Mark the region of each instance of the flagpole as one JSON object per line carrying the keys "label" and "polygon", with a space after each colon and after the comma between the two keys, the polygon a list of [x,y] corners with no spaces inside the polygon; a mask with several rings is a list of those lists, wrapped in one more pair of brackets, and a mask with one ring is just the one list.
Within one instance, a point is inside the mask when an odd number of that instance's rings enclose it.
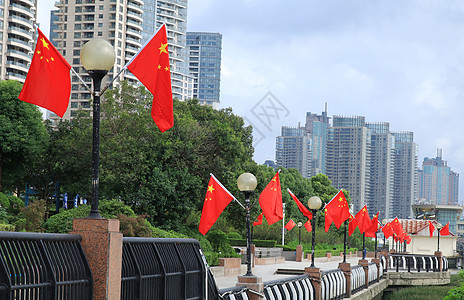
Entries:
{"label": "flagpole", "polygon": [[93,92],[89,86],[87,84],[80,76],[72,67],[71,70],[78,78],[84,85],[87,90],[91,93],[93,94]]}
{"label": "flagpole", "polygon": [[345,226],[344,235],[344,248],[343,259],[343,263],[346,263],[346,259],[347,245],[347,231],[348,223],[346,219],[344,222]]}
{"label": "flagpole", "polygon": [[365,260],[366,256],[365,241],[365,234],[363,231],[363,250],[362,259]]}
{"label": "flagpole", "polygon": [[284,244],[284,236],[285,230],[284,232],[285,216],[285,203],[282,203],[283,208],[283,212],[282,227],[282,247]]}

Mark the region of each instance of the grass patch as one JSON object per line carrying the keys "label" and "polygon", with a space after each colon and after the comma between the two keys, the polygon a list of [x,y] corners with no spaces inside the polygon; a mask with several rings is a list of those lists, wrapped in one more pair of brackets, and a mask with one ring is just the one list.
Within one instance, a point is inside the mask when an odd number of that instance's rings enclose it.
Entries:
{"label": "grass patch", "polygon": [[440,300],[444,298],[447,294],[450,289],[460,286],[464,280],[460,276],[456,274],[452,274],[450,278],[450,284],[441,286],[423,286],[407,287],[395,292],[389,293],[385,293],[381,300]]}

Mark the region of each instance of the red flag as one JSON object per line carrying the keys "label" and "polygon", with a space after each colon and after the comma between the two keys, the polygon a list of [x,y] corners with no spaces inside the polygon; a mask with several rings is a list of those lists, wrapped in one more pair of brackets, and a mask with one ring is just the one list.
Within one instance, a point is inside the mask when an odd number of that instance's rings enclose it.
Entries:
{"label": "red flag", "polygon": [[405,239],[405,241],[408,243],[406,244],[410,244],[412,239],[411,236],[410,236],[406,234]]}
{"label": "red flag", "polygon": [[368,213],[366,205],[356,214],[356,216],[355,217],[358,223],[358,227],[361,233],[363,233],[367,231],[370,228],[371,224],[371,220]]}
{"label": "red flag", "polygon": [[293,230],[293,228],[296,224],[291,218],[290,220],[285,226],[285,227],[289,232],[292,228]]}
{"label": "red flag", "polygon": [[386,239],[390,238],[392,235],[393,237],[394,232],[392,227],[389,221],[387,224],[386,224],[382,227],[382,231]]}
{"label": "red flag", "polygon": [[212,226],[216,221],[222,212],[227,206],[235,197],[211,174],[207,190],[203,207],[199,226],[199,230],[201,234],[205,235]]}
{"label": "red flag", "polygon": [[277,172],[270,182],[262,192],[259,197],[259,203],[262,209],[267,221],[269,225],[271,225],[280,220],[283,219],[282,196],[279,176],[279,172]]}
{"label": "red flag", "polygon": [[311,232],[312,230],[312,226],[310,220],[308,220],[304,225],[304,226],[308,232]]}
{"label": "red flag", "polygon": [[263,221],[263,213],[261,213],[257,218],[257,219],[253,224],[253,226],[261,225]]}
{"label": "red flag", "polygon": [[445,236],[450,235],[449,226],[449,221],[440,231],[440,235]]}
{"label": "red flag", "polygon": [[358,222],[351,214],[350,212],[349,225],[349,236],[351,236],[358,225]]}
{"label": "red flag", "polygon": [[434,233],[435,228],[431,221],[429,221],[429,229],[430,237],[434,236],[433,235],[433,231]]}
{"label": "red flag", "polygon": [[344,195],[342,190],[340,190],[334,198],[327,204],[325,208],[326,208],[337,229],[339,229],[342,223],[349,218],[350,215],[349,208],[347,201]]}
{"label": "red flag", "polygon": [[367,229],[366,233],[366,237],[375,237],[378,230],[378,221],[379,211],[373,218],[371,221],[371,226]]}
{"label": "red flag", "polygon": [[328,212],[327,208],[324,209],[325,215],[325,232],[329,232],[328,231],[333,221],[329,213]]}
{"label": "red flag", "polygon": [[397,235],[401,235],[404,231],[401,224],[398,219],[397,216],[392,222],[391,224],[394,231]]}
{"label": "red flag", "polygon": [[38,38],[35,50],[25,82],[18,98],[23,101],[37,105],[47,109],[62,117],[66,111],[68,106],[70,96],[71,88],[70,71],[71,67],[69,64],[43,34],[38,28]]}
{"label": "red flag", "polygon": [[288,192],[296,203],[299,209],[303,214],[305,216],[309,218],[310,219],[312,219],[312,214],[309,210],[309,209],[304,206],[291,191],[287,188],[287,190]]}
{"label": "red flag", "polygon": [[138,78],[143,85],[153,94],[153,99],[151,115],[158,128],[163,132],[169,129],[173,126],[173,103],[171,83],[170,66],[168,47],[166,26],[164,24],[157,32],[139,51],[131,60],[128,64],[127,67],[134,76]]}

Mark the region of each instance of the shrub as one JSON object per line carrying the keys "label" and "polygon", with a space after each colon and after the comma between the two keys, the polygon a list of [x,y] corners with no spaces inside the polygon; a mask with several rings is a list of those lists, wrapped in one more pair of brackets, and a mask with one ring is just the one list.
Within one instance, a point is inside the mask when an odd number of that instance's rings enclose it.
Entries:
{"label": "shrub", "polygon": [[[274,240],[253,240],[253,244],[257,247],[262,247],[271,248],[275,247],[277,242]],[[247,243],[246,239],[228,239],[229,243],[233,246],[240,246],[244,247],[248,244]]]}
{"label": "shrub", "polygon": [[21,212],[25,217],[26,221],[24,229],[29,232],[44,232],[43,226],[45,214],[47,211],[46,200],[36,200],[28,205],[27,207],[22,208]]}
{"label": "shrub", "polygon": [[229,232],[227,235],[227,239],[241,239],[241,235],[239,233],[235,232]]}
{"label": "shrub", "polygon": [[124,236],[131,237],[151,237],[154,235],[152,234],[153,230],[151,225],[146,219],[146,215],[132,216],[128,216],[120,213],[117,217],[120,222],[120,231]]}
{"label": "shrub", "polygon": [[0,224],[0,231],[15,231],[15,226],[10,224]]}

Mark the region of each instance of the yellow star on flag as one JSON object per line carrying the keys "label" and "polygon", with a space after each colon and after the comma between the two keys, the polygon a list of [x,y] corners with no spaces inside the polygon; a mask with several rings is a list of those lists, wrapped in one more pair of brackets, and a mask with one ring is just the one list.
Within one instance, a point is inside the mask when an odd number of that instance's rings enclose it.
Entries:
{"label": "yellow star on flag", "polygon": [[41,40],[43,44],[43,47],[47,48],[48,49],[49,49],[49,45],[45,40],[43,37]]}
{"label": "yellow star on flag", "polygon": [[160,50],[160,54],[163,53],[168,53],[166,49],[166,48],[168,44],[167,43],[165,44],[161,43],[161,45],[159,49]]}
{"label": "yellow star on flag", "polygon": [[169,69],[169,67],[167,66],[164,68],[167,72]]}
{"label": "yellow star on flag", "polygon": [[158,65],[158,69],[161,69],[161,65]]}
{"label": "yellow star on flag", "polygon": [[215,189],[214,190],[213,185],[209,185],[211,186],[208,186],[208,191],[206,192],[211,192],[212,193]]}

